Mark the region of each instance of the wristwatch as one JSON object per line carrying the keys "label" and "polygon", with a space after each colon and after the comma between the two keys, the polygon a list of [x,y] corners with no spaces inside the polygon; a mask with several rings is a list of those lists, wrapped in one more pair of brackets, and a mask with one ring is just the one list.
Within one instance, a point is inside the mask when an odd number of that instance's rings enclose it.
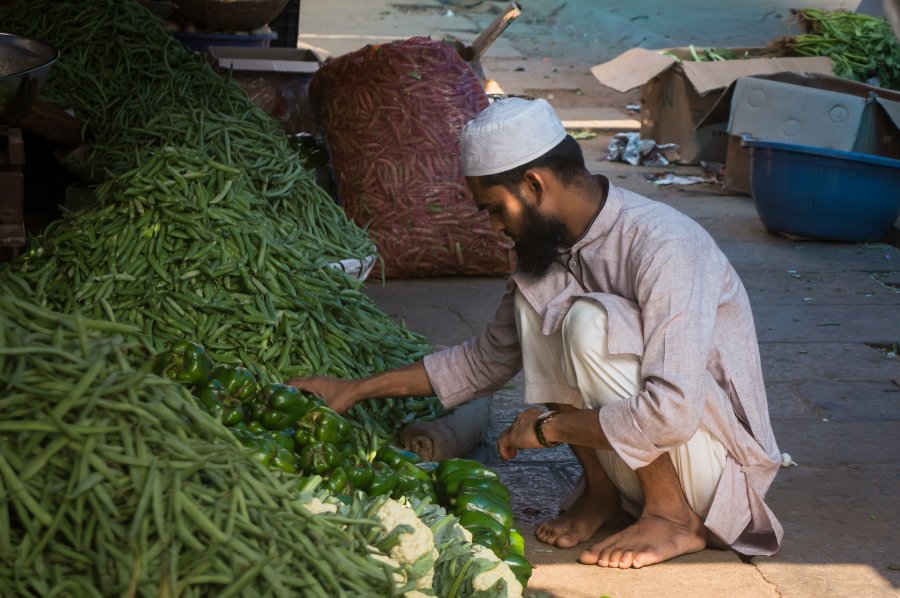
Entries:
{"label": "wristwatch", "polygon": [[549,410],[538,416],[534,423],[534,435],[543,448],[552,448],[562,443],[558,442],[550,443],[546,440],[542,429],[544,424],[549,421],[554,417],[560,413],[554,410]]}

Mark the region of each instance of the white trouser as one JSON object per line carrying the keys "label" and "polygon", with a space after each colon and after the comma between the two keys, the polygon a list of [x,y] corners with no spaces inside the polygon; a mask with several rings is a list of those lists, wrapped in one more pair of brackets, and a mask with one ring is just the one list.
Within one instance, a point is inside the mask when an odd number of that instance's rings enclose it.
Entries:
{"label": "white trouser", "polygon": [[[560,331],[548,336],[541,334],[541,319],[520,293],[516,295],[517,326],[522,349],[523,369],[526,388],[525,399],[526,404],[568,403],[579,409],[597,409],[617,401],[635,396],[641,389],[641,357],[629,354],[609,354],[607,350],[607,313],[601,305],[589,299],[577,300],[567,314]],[[669,454],[689,504],[702,519],[707,515],[725,463],[725,447],[702,426],[687,443],[670,451]],[[598,460],[622,496],[633,505],[643,505],[643,493],[637,476],[614,451],[596,450]]]}

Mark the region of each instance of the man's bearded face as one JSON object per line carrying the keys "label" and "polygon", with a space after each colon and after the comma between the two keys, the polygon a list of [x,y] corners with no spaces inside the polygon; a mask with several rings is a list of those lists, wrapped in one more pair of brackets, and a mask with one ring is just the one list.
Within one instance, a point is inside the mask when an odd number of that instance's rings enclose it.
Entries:
{"label": "man's bearded face", "polygon": [[554,218],[541,215],[534,206],[520,198],[523,209],[517,232],[514,239],[518,270],[525,274],[539,278],[545,274],[553,263],[559,259],[559,250],[567,246],[567,232],[562,222]]}

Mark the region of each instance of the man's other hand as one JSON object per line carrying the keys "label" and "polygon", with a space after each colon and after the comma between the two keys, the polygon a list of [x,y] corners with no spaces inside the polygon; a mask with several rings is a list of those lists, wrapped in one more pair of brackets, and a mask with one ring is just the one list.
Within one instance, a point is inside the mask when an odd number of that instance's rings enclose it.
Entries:
{"label": "man's other hand", "polygon": [[535,421],[542,411],[534,407],[518,413],[515,422],[502,432],[498,438],[497,445],[500,456],[504,461],[510,460],[516,456],[519,449],[536,448],[542,448],[534,433],[534,425]]}

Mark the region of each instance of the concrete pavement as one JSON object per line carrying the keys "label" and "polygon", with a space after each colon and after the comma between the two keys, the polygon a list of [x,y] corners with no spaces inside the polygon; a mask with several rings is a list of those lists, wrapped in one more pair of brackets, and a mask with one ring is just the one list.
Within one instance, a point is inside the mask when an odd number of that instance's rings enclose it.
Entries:
{"label": "concrete pavement", "polygon": [[[853,245],[787,238],[764,230],[750,197],[726,195],[712,187],[657,188],[642,178],[648,170],[602,160],[606,143],[602,137],[582,142],[590,169],[609,175],[614,183],[667,203],[693,217],[711,233],[742,277],[753,307],[773,423],[781,450],[790,453],[798,465],[781,470],[769,494],[769,503],[785,528],[785,544],[777,556],[743,561],[732,552],[708,550],[638,571],[605,570],[576,563],[579,549],[559,550],[528,539],[527,556],[536,565],[527,595],[565,598],[634,597],[681,595],[743,597],[900,597],[900,356],[900,251],[888,244]],[[300,39],[339,54],[393,36],[452,33],[462,39],[474,39],[489,14],[460,12],[447,17],[448,4],[432,0],[413,5],[378,0],[303,0]],[[390,315],[440,346],[461,342],[479,331],[493,314],[505,284],[501,279],[457,278],[371,282],[366,291]],[[557,513],[562,496],[573,487],[580,468],[567,447],[525,452],[507,465],[499,461],[494,444],[497,436],[521,408],[522,382],[518,377],[492,398],[492,415],[483,446],[472,454],[497,469],[511,490],[518,523],[525,531]],[[509,92],[541,91],[562,114],[569,109],[621,112],[630,96],[597,89],[583,62],[566,62],[567,54],[514,45],[513,24],[483,61],[487,76],[496,79]],[[628,523],[624,519],[598,534],[597,540]],[[727,11],[722,7],[719,30],[729,27]],[[637,0],[627,10],[646,8]]]}

